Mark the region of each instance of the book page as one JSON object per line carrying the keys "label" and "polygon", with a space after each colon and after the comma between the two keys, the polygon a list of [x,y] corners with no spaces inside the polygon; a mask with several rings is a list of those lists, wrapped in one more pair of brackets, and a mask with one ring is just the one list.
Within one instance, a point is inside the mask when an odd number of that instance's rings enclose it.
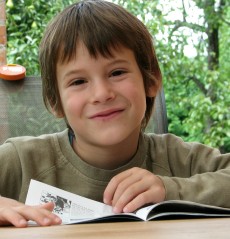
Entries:
{"label": "book page", "polygon": [[26,200],[26,205],[36,205],[43,204],[49,202],[53,202],[55,206],[53,212],[57,215],[62,219],[63,224],[75,223],[83,221],[91,220],[95,218],[103,217],[114,214],[111,206],[71,193],[49,185],[33,180],[31,180]]}
{"label": "book page", "polygon": [[158,204],[154,204],[154,205],[147,206],[139,209],[136,211],[136,216],[137,216],[143,220],[145,220],[143,221],[147,220],[148,216],[151,212]]}

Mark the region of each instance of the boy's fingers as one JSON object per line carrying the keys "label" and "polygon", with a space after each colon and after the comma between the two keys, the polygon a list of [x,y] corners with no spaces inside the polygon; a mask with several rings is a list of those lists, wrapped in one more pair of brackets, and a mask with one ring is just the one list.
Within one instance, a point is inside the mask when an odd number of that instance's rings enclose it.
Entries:
{"label": "boy's fingers", "polygon": [[[113,178],[111,180],[107,186],[104,193],[104,203],[114,206],[116,205],[119,199],[120,201],[120,197],[124,195],[125,191],[129,189],[130,186],[139,182],[142,181],[146,174],[151,176],[151,178],[153,174],[143,169],[134,167],[134,168],[128,170],[121,173],[117,175]],[[145,189],[141,188],[140,191],[131,191],[131,193],[135,193],[135,192],[139,193],[143,191]]]}
{"label": "boy's fingers", "polygon": [[[123,211],[124,212],[132,212],[145,205],[151,203],[157,203],[165,200],[165,188],[163,183],[159,177],[155,176],[153,182],[150,186],[145,184],[141,182],[140,182],[139,186],[142,188],[136,188],[138,193],[129,201],[127,201],[127,204],[118,204],[119,209]],[[134,188],[129,191],[127,190],[126,194],[127,193],[124,197],[128,197],[127,195],[130,194],[132,195],[131,191],[132,191],[136,192]]]}
{"label": "boy's fingers", "polygon": [[[139,181],[134,182],[128,187],[124,190],[116,202],[113,204],[114,208],[113,207],[114,212],[118,213],[123,212],[125,207],[137,197],[139,196],[137,195],[141,195],[148,189],[144,183],[143,184],[141,180],[137,180]],[[139,202],[141,203],[145,204],[144,200],[143,202]],[[136,208],[132,209],[135,210]],[[139,204],[138,205],[139,207]]]}
{"label": "boy's fingers", "polygon": [[132,175],[124,180],[118,185],[113,197],[112,202],[112,206],[114,206],[118,204],[119,203],[121,207],[122,207],[131,200],[138,194],[144,190],[144,185],[140,184],[141,179],[137,176],[139,175]]}
{"label": "boy's fingers", "polygon": [[25,219],[34,221],[38,224],[42,226],[46,226],[59,224],[61,223],[61,219],[56,215],[51,212],[53,207],[53,203],[50,203],[42,205],[33,207],[29,206],[25,206],[28,208],[22,208],[18,209],[18,211]]}
{"label": "boy's fingers", "polygon": [[16,227],[26,227],[27,225],[27,220],[22,216],[15,211],[10,208],[4,208],[0,209],[0,225],[14,225]]}
{"label": "boy's fingers", "polygon": [[114,195],[116,191],[119,184],[128,177],[132,176],[131,175],[130,169],[119,174],[112,178],[110,182],[108,184],[104,192],[104,195],[103,200],[105,204],[113,205],[112,204],[112,202],[114,198]]}
{"label": "boy's fingers", "polygon": [[145,191],[147,192],[144,192],[138,195],[123,208],[123,212],[127,213],[132,212],[145,205],[149,203],[152,203],[152,193],[151,195],[150,191]]}
{"label": "boy's fingers", "polygon": [[42,204],[34,207],[46,209],[47,210],[51,212],[53,211],[55,204],[53,202],[49,202],[44,204]]}
{"label": "boy's fingers", "polygon": [[25,205],[17,207],[8,208],[4,208],[0,209],[0,224],[3,225],[7,225],[12,224],[17,227],[26,227],[28,223],[26,222],[30,220],[31,220],[35,222],[39,225],[41,226],[45,226],[61,224],[61,219],[56,215],[51,212],[53,207],[53,203],[48,203],[43,205],[37,206],[29,206]]}
{"label": "boy's fingers", "polygon": [[131,212],[149,203],[153,203],[163,201],[165,197],[165,189],[162,180],[152,173],[151,173],[146,170],[138,168],[133,168],[122,173],[114,177],[108,185],[105,191],[104,196],[104,201],[106,204],[106,196],[109,197],[110,203],[113,207],[114,213],[119,213],[124,211],[127,212]]}

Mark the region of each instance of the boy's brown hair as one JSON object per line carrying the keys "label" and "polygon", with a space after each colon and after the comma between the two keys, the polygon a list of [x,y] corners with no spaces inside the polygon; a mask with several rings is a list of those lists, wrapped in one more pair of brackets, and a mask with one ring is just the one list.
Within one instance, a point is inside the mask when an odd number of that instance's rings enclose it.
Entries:
{"label": "boy's brown hair", "polygon": [[[161,73],[154,49],[151,35],[148,31],[143,23],[119,5],[101,0],[85,0],[71,5],[56,16],[48,26],[46,30],[40,46],[40,55],[39,57],[41,69],[41,75],[43,83],[43,98],[46,106],[50,111],[51,107],[54,111],[64,113],[62,107],[57,82],[56,68],[58,62],[62,63],[70,61],[75,57],[77,44],[80,40],[83,42],[91,55],[96,58],[100,54],[106,57],[112,56],[111,49],[116,49],[121,45],[128,48],[133,51],[144,80],[144,84],[146,95],[150,86],[154,86],[157,92],[161,85]],[[155,97],[146,97],[146,103],[147,107],[141,128],[145,128],[150,118],[154,104]]]}

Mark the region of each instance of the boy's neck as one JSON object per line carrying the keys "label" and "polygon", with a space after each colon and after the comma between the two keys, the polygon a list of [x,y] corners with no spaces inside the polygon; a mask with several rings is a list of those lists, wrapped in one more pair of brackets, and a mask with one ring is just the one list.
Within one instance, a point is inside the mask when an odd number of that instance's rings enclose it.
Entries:
{"label": "boy's neck", "polygon": [[74,139],[73,144],[73,148],[80,158],[89,164],[95,167],[110,170],[115,169],[124,165],[130,161],[137,151],[140,132],[140,130],[133,132],[133,135],[116,145],[103,147],[91,146],[89,150],[89,148],[82,147],[82,145],[78,145],[76,139]]}

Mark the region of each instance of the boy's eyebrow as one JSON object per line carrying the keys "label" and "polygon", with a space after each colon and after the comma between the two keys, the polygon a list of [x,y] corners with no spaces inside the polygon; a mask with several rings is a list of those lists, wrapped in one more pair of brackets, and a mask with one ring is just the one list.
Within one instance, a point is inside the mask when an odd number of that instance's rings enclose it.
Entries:
{"label": "boy's eyebrow", "polygon": [[[130,62],[126,60],[122,59],[115,59],[115,60],[108,63],[107,66],[111,66],[111,65],[123,63],[130,64]],[[81,73],[81,72],[85,70],[78,69],[74,69],[72,70],[71,70],[65,73],[67,74],[64,75],[64,79],[66,77],[68,77],[75,74]]]}
{"label": "boy's eyebrow", "polygon": [[127,60],[121,59],[116,59],[113,61],[109,62],[108,66],[116,64],[123,63],[129,64],[131,63]]}
{"label": "boy's eyebrow", "polygon": [[81,70],[76,69],[68,71],[65,75],[64,73],[64,78],[69,77],[69,76],[77,74],[83,72]]}

